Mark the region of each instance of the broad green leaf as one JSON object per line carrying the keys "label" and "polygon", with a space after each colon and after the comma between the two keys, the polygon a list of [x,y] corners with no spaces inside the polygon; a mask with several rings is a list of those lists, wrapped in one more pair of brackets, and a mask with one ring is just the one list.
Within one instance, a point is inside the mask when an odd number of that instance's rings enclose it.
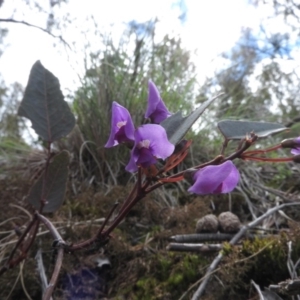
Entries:
{"label": "broad green leaf", "polygon": [[69,156],[69,151],[64,150],[53,158],[53,159],[49,166],[47,174],[45,179],[45,172],[43,172],[39,178],[32,187],[30,192],[28,198],[29,203],[33,205],[36,209],[40,209],[41,201],[43,198],[46,202],[42,212],[47,213],[54,212],[62,205],[64,198],[68,176]]}
{"label": "broad green leaf", "polygon": [[75,124],[75,119],[67,103],[64,99],[63,95],[60,89],[59,81],[51,72],[44,68],[40,61],[37,61],[33,66],[31,70],[28,83],[25,92],[24,97],[19,108],[18,113],[21,116],[28,118],[32,122],[32,127],[35,131],[44,141],[53,142],[67,135],[73,128]]}
{"label": "broad green leaf", "polygon": [[229,140],[240,139],[244,138],[252,132],[256,134],[260,138],[266,137],[272,134],[281,132],[288,129],[286,127],[280,124],[275,123],[263,122],[242,121],[234,120],[223,120],[218,123],[218,127],[221,132],[225,138]]}
{"label": "broad green leaf", "polygon": [[163,122],[159,124],[164,127],[167,133],[168,138],[171,143],[175,145],[179,143],[191,127],[197,120],[202,114],[209,105],[220,96],[223,94],[220,94],[215,97],[206,101],[199,107],[189,115],[183,118],[181,112],[178,112],[163,121]]}

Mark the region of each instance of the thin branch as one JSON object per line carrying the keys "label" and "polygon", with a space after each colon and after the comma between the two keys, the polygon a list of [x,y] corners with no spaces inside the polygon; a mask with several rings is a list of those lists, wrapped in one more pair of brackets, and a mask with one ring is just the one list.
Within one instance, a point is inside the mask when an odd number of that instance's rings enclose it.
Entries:
{"label": "thin branch", "polygon": [[58,250],[58,253],[55,266],[50,282],[43,295],[43,300],[50,300],[58,279],[59,274],[62,264],[64,252],[64,248],[62,247],[61,246]]}
{"label": "thin branch", "polygon": [[[238,233],[233,237],[229,243],[234,246],[245,234],[249,229],[254,227],[256,226],[263,221],[263,220],[277,211],[289,206],[300,205],[300,203],[287,203],[274,207],[270,209],[264,214],[253,221],[247,225],[242,226]],[[212,273],[216,268],[224,256],[221,250],[218,255],[213,261],[209,267],[205,275],[204,279],[194,294],[192,298],[192,300],[199,300],[201,296],[202,296],[209,281],[210,277]]]}
{"label": "thin branch", "polygon": [[171,243],[167,246],[167,250],[170,251],[185,251],[200,252],[205,253],[219,251],[223,249],[223,248],[222,244],[206,244],[182,243]]}
{"label": "thin branch", "polygon": [[[222,267],[232,266],[236,264],[242,263],[249,260],[263,252],[263,251],[273,243],[273,241],[265,245],[265,246],[255,253],[251,255],[240,260],[234,261],[226,264]],[[209,274],[207,274],[188,288],[188,289],[179,299],[179,300],[183,300],[188,293],[196,286],[204,280],[208,275],[210,276],[216,273],[222,268],[220,267],[216,269]]]}
{"label": "thin branch", "polygon": [[47,228],[53,237],[58,243],[59,246],[60,244],[65,246],[66,243],[65,242],[59,233],[56,228],[47,218],[40,214],[36,211],[35,215]]}
{"label": "thin branch", "polygon": [[15,261],[12,260],[14,255],[16,251],[20,246],[24,240],[31,229],[37,221],[37,220],[36,216],[33,216],[33,218],[27,226],[23,233],[22,234],[19,238],[15,246],[11,252],[9,257],[7,261],[4,266],[0,269],[0,276],[7,270],[11,268],[17,264],[17,263],[25,258],[24,255],[24,253]]}
{"label": "thin branch", "polygon": [[[18,205],[14,204],[9,204],[10,207],[14,207],[21,210],[22,211],[29,217],[30,220],[32,217],[32,216],[29,211],[22,207]],[[3,225],[3,221],[0,225],[0,226]],[[7,221],[6,219],[5,222]]]}
{"label": "thin branch", "polygon": [[20,279],[23,291],[26,296],[28,300],[32,300],[32,299],[29,294],[27,290],[25,285],[23,273],[24,266],[24,262],[23,260],[20,264]]}
{"label": "thin branch", "polygon": [[257,292],[259,296],[259,299],[261,300],[265,299],[259,286],[260,285],[257,285],[252,279],[251,281],[252,286],[253,285]]}
{"label": "thin branch", "polygon": [[16,279],[10,291],[8,296],[4,299],[7,300],[11,299],[11,296],[18,282],[21,275],[21,270],[20,270]]}
{"label": "thin branch", "polygon": [[[197,243],[207,241],[219,241],[217,242],[226,241],[230,241],[235,235],[236,234],[226,233],[200,233],[196,234],[192,234],[176,235],[171,237],[170,240],[179,243]],[[248,239],[261,238],[265,238],[270,237],[270,235],[252,234],[247,233],[246,238]]]}
{"label": "thin branch", "polygon": [[29,235],[28,239],[25,240],[24,245],[21,245],[21,249],[24,254],[23,257],[24,255],[23,259],[25,259],[27,254],[29,251],[34,242],[38,231],[39,225],[39,220],[37,220],[34,224],[30,231],[28,235]]}
{"label": "thin branch", "polygon": [[269,289],[275,292],[277,292],[290,295],[296,295],[300,293],[300,280],[298,279],[288,279],[285,281],[281,282],[276,285],[271,285],[270,284]]}
{"label": "thin branch", "polygon": [[55,38],[58,38],[62,42],[71,50],[71,48],[69,44],[61,37],[63,36],[58,36],[53,34],[49,31],[48,30],[43,28],[36,25],[34,25],[25,21],[19,21],[14,19],[8,18],[10,19],[1,19],[0,17],[0,22],[5,22],[10,23],[21,24],[38,29],[42,31]]}
{"label": "thin branch", "polygon": [[43,293],[44,293],[48,285],[48,282],[45,270],[42,256],[42,252],[40,248],[39,248],[35,257],[35,258],[37,261],[37,269],[40,276],[42,287],[42,289]]}
{"label": "thin branch", "polygon": [[117,201],[116,204],[115,202],[112,208],[105,219],[105,220],[102,224],[99,230],[98,229],[97,237],[101,237],[101,234],[106,225],[110,219],[115,210],[119,204]]}

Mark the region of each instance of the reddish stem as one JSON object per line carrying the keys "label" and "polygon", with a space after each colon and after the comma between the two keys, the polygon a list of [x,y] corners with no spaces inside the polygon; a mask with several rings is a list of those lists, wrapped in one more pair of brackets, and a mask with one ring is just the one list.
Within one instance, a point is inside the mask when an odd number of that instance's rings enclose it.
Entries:
{"label": "reddish stem", "polygon": [[47,157],[45,165],[45,169],[43,179],[43,183],[41,197],[39,212],[40,213],[42,213],[43,207],[44,207],[46,202],[45,195],[47,180],[48,169],[49,167],[51,156],[51,142],[48,142],[47,147]]}
{"label": "reddish stem", "polygon": [[230,155],[224,159],[224,162],[230,160],[232,160],[236,158],[240,158],[243,153],[257,140],[257,136],[254,136],[250,139],[246,139],[242,146],[234,153]]}
{"label": "reddish stem", "polygon": [[294,160],[294,157],[278,158],[268,158],[258,157],[243,155],[241,158],[241,159],[246,160],[260,161],[267,162],[289,162]]}
{"label": "reddish stem", "polygon": [[34,225],[32,229],[32,231],[33,231],[29,241],[25,246],[24,250],[25,254],[28,252],[32,245],[36,237],[38,231],[39,225],[39,220],[37,220]]}
{"label": "reddish stem", "polygon": [[123,207],[119,214],[106,231],[104,231],[102,237],[107,238],[108,236],[118,225],[126,216],[130,211],[133,206],[140,200],[145,197],[148,192],[149,191],[145,191],[150,184],[150,180],[148,178],[145,183],[141,186],[141,170],[139,167],[138,180],[137,185],[138,189],[137,193],[133,199],[127,204],[129,205],[123,206]]}
{"label": "reddish stem", "polygon": [[273,151],[277,150],[281,148],[282,148],[281,144],[278,144],[278,145],[262,150],[255,150],[244,152],[245,155],[253,155],[262,154]]}
{"label": "reddish stem", "polygon": [[126,199],[123,203],[119,211],[119,213],[124,210],[124,209],[128,204],[129,203],[131,198],[132,198],[134,193],[135,193],[137,189],[138,184],[137,182],[129,194]]}
{"label": "reddish stem", "polygon": [[119,204],[120,203],[115,203],[108,215],[105,219],[97,234],[97,237],[100,237],[102,232],[110,218],[115,210]]}
{"label": "reddish stem", "polygon": [[7,270],[13,267],[18,263],[23,260],[26,255],[22,255],[17,258],[17,259],[13,261],[12,259],[17,249],[18,249],[30,230],[37,220],[36,216],[33,216],[33,218],[28,225],[20,237],[15,246],[11,252],[9,257],[7,261],[4,266],[0,269],[0,275],[1,275]]}
{"label": "reddish stem", "polygon": [[184,176],[183,175],[179,175],[181,176],[170,178],[171,177],[166,178],[162,178],[158,180],[159,182],[164,183],[172,183],[177,182],[183,180]]}

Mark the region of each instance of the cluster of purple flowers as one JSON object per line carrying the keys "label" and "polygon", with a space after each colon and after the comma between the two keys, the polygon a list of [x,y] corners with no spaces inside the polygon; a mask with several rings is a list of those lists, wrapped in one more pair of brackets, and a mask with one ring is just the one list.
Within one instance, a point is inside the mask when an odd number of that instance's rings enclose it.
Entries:
{"label": "cluster of purple flowers", "polygon": [[[128,144],[132,147],[130,160],[125,169],[130,172],[136,172],[139,166],[145,168],[156,163],[157,159],[166,159],[174,153],[175,146],[169,142],[165,129],[159,124],[164,120],[172,115],[166,107],[155,84],[151,81],[148,82],[148,106],[144,117],[151,119],[152,124],[143,125],[135,129],[131,116],[127,109],[116,102],[113,102],[112,110],[111,131],[110,135],[105,147],[112,147],[122,143]],[[229,193],[235,188],[239,180],[239,172],[231,161],[227,161],[219,165],[207,166],[195,172],[193,176],[194,183],[188,191],[198,194],[210,194]]]}
{"label": "cluster of purple flowers", "polygon": [[148,107],[145,116],[146,118],[150,118],[151,122],[157,124],[149,124],[143,125],[135,129],[131,116],[127,109],[113,101],[111,127],[111,131],[109,139],[105,146],[106,147],[112,147],[125,142],[126,142],[134,146],[131,151],[131,157],[129,162],[126,167],[126,171],[133,172],[137,171],[138,166],[145,168],[153,164],[155,164],[157,159],[165,159],[173,153],[175,146],[169,142],[164,128],[158,124],[171,115],[164,104],[156,87],[153,82],[149,81]]}

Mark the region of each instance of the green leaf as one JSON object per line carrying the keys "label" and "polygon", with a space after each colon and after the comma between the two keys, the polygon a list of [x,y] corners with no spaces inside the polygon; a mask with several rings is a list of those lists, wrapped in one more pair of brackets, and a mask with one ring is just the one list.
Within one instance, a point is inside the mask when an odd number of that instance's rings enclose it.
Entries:
{"label": "green leaf", "polygon": [[177,112],[177,113],[164,120],[160,125],[164,127],[167,133],[168,139],[171,143],[175,145],[179,143],[191,127],[197,120],[202,114],[209,105],[220,96],[223,94],[220,94],[215,97],[206,101],[199,107],[189,115],[183,118],[181,112]]}
{"label": "green leaf", "polygon": [[284,126],[276,123],[262,122],[242,121],[232,120],[223,120],[218,123],[218,127],[221,132],[226,139],[231,140],[236,139],[240,139],[244,138],[252,132],[256,134],[260,138],[266,137],[272,134],[281,132],[288,129]]}
{"label": "green leaf", "polygon": [[45,199],[46,203],[42,211],[42,212],[47,213],[54,212],[62,205],[64,198],[68,176],[69,156],[69,151],[64,150],[53,158],[53,159],[49,166],[46,176],[44,171],[39,178],[32,187],[30,192],[28,198],[29,203],[33,205],[37,209],[39,209],[41,205],[41,200]]}
{"label": "green leaf", "polygon": [[32,127],[35,131],[44,141],[53,142],[67,135],[73,128],[75,124],[75,119],[67,103],[64,99],[63,95],[60,89],[59,81],[51,72],[44,68],[40,61],[37,61],[33,66],[31,70],[28,83],[25,92],[24,97],[19,108],[18,113],[21,116],[28,118],[32,122]]}

